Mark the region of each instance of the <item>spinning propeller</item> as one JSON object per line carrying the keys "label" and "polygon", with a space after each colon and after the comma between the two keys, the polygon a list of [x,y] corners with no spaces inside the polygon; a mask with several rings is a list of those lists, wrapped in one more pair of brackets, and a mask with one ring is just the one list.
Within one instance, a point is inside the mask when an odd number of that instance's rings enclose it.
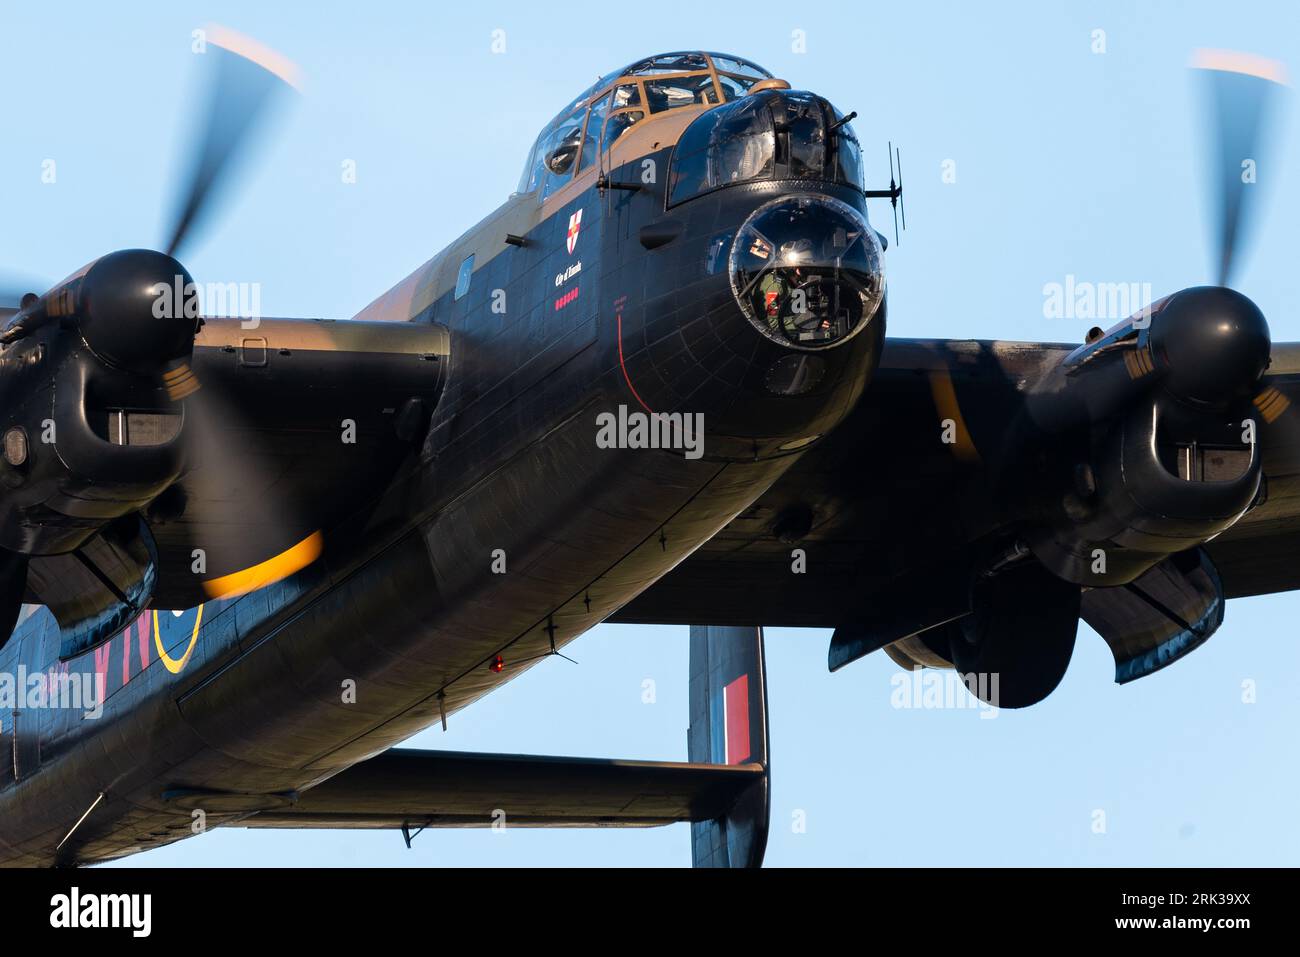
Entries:
{"label": "spinning propeller", "polygon": [[1157,378],[1171,395],[1185,402],[1219,406],[1236,397],[1251,396],[1268,423],[1277,418],[1290,401],[1261,382],[1270,362],[1271,343],[1268,325],[1260,309],[1230,285],[1255,222],[1259,176],[1274,176],[1274,169],[1264,161],[1272,102],[1286,82],[1282,65],[1253,55],[1226,51],[1200,50],[1192,58],[1192,68],[1201,75],[1206,90],[1208,111],[1209,204],[1213,212],[1211,236],[1217,285],[1185,289],[1153,305],[1145,318],[1150,325],[1130,346],[1147,354],[1126,357],[1129,374],[1134,380]]}
{"label": "spinning propeller", "polygon": [[1166,388],[1181,399],[1214,404],[1240,394],[1250,394],[1267,423],[1275,420],[1290,403],[1280,392],[1261,384],[1270,361],[1271,345],[1267,321],[1253,302],[1230,287],[1255,223],[1259,177],[1275,175],[1265,160],[1273,102],[1287,82],[1283,65],[1251,54],[1203,49],[1193,55],[1192,68],[1200,74],[1206,91],[1209,141],[1206,151],[1210,175],[1209,203],[1213,212],[1211,236],[1217,286],[1185,290],[1172,296],[1152,322],[1148,346],[1157,368],[1163,367]]}
{"label": "spinning propeller", "polygon": [[[236,175],[272,105],[289,90],[298,88],[299,70],[287,59],[253,40],[222,27],[210,26],[205,39],[212,77],[205,113],[195,135],[166,234],[166,251],[124,250],[100,258],[38,296],[28,285],[0,275],[0,386],[9,423],[5,441],[22,431],[22,443],[15,439],[11,467],[24,470],[5,494],[10,500],[0,511],[0,558],[0,576],[8,583],[25,572],[27,556],[58,554],[80,547],[96,521],[114,522],[151,503],[167,503],[166,509],[150,508],[151,519],[174,520],[187,511],[201,527],[203,504],[248,485],[249,477],[271,473],[253,440],[233,438],[253,431],[238,428],[236,402],[204,390],[189,365],[199,326],[197,294],[188,273],[174,257],[194,241],[225,192],[236,184]],[[39,454],[30,445],[34,425],[76,389],[77,403],[111,396],[109,408],[158,410],[184,399],[184,423],[175,439],[144,446],[130,444],[126,431],[127,411],[109,429],[108,445],[88,440],[84,447],[97,449],[80,475],[66,463],[68,438],[60,430],[57,456]],[[269,530],[264,540],[288,550],[241,570],[223,568],[202,585],[209,598],[247,591],[293,573],[320,555],[320,533],[303,540],[293,521],[293,504],[264,494],[239,502],[246,522]],[[57,529],[27,517],[49,502],[78,500],[66,487],[110,487],[119,486],[88,514]],[[187,480],[215,493],[187,497],[168,487],[188,469]],[[159,286],[173,287],[177,294],[159,314]],[[57,457],[71,474],[60,478],[51,462]],[[7,637],[4,620],[10,609],[0,609],[0,628]]]}
{"label": "spinning propeller", "polygon": [[1097,421],[1128,409],[1159,385],[1168,396],[1190,407],[1222,409],[1236,400],[1251,399],[1268,423],[1274,421],[1291,402],[1263,381],[1272,353],[1268,323],[1256,304],[1229,285],[1254,226],[1259,176],[1273,176],[1275,168],[1262,160],[1272,103],[1285,78],[1281,65],[1246,54],[1202,50],[1193,57],[1193,68],[1202,75],[1208,92],[1211,169],[1209,203],[1213,210],[1212,235],[1217,285],[1187,288],[1161,299],[1070,356],[1028,395],[1028,413],[1040,428],[1053,433],[1077,424],[1082,419]]}
{"label": "spinning propeller", "polygon": [[1208,96],[1211,141],[1206,152],[1211,162],[1212,200],[1215,204],[1217,218],[1214,235],[1218,286],[1230,286],[1236,258],[1250,225],[1262,152],[1267,145],[1268,119],[1272,100],[1286,83],[1286,74],[1281,64],[1254,55],[1225,51],[1200,50],[1193,56],[1192,67],[1203,74]]}

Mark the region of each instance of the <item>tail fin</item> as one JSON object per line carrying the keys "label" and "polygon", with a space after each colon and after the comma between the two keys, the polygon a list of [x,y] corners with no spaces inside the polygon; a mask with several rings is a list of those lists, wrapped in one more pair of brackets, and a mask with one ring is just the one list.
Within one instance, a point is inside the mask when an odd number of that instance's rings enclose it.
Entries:
{"label": "tail fin", "polygon": [[689,674],[690,722],[688,733],[688,758],[693,763],[758,764],[765,773],[740,795],[730,809],[720,817],[692,824],[692,859],[695,867],[758,867],[763,861],[770,818],[769,743],[763,632],[761,627],[690,626]]}

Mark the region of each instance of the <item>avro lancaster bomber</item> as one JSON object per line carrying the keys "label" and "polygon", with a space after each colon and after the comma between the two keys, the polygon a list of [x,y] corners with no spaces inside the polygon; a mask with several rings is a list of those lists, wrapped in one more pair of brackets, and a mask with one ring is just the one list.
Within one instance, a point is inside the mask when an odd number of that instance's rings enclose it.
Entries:
{"label": "avro lancaster bomber", "polygon": [[[690,820],[697,866],[748,866],[762,861],[770,805],[763,625],[830,627],[832,670],[879,650],[903,664],[998,678],[969,685],[996,706],[1025,707],[1049,695],[1067,669],[1080,618],[1109,642],[1122,683],[1174,663],[1213,635],[1229,598],[1300,587],[1300,452],[1291,404],[1300,385],[1300,347],[1273,346],[1260,309],[1228,285],[1248,196],[1236,178],[1276,78],[1271,63],[1212,53],[1202,63],[1222,117],[1221,272],[1216,285],[1179,290],[1080,345],[886,339],[885,236],[870,224],[868,201],[900,202],[901,166],[872,188],[850,113],[738,56],[692,51],[650,57],[608,74],[565,106],[536,138],[517,190],[504,204],[349,321],[201,316],[181,255],[266,107],[295,77],[285,60],[244,37],[212,31],[218,69],[209,120],[164,248],[109,252],[43,293],[20,290],[0,313],[0,634],[0,756],[0,860],[13,865],[86,865],[169,843],[209,828],[390,828],[406,836],[440,826],[648,826]],[[650,762],[412,750],[396,747],[608,621],[691,624],[688,762]]]}

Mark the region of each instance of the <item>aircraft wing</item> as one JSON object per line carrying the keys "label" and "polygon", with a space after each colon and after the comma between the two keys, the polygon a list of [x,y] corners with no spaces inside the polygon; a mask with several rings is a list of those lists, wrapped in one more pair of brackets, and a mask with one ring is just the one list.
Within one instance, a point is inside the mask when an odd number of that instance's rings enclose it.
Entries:
{"label": "aircraft wing", "polygon": [[[969,567],[994,543],[1007,544],[1028,523],[1020,500],[1026,487],[1007,478],[1025,460],[1012,457],[1027,398],[1078,346],[982,341],[889,340],[877,376],[850,418],[791,468],[764,495],[688,559],[613,616],[614,622],[798,626],[839,629],[836,640],[870,624],[869,650],[969,613]],[[1260,495],[1239,522],[1173,563],[1158,564],[1132,587],[1085,588],[1082,615],[1113,646],[1119,681],[1146,674],[1204,640],[1222,618],[1222,599],[1300,588],[1300,365],[1300,344],[1275,344],[1270,368],[1253,400],[1263,476]],[[1040,458],[1064,453],[1049,442]],[[846,650],[839,664],[858,655]]]}
{"label": "aircraft wing", "polygon": [[208,318],[194,343],[192,371],[181,370],[184,411],[172,417],[124,412],[109,417],[109,440],[125,445],[177,441],[185,447],[185,473],[136,518],[106,527],[75,553],[40,556],[30,560],[26,600],[49,606],[61,625],[63,653],[81,652],[117,633],[145,607],[180,609],[272,582],[312,562],[349,521],[366,521],[366,512],[413,454],[439,396],[449,350],[446,328],[427,323],[267,318],[254,322]]}
{"label": "aircraft wing", "polygon": [[[159,559],[153,607],[183,609],[220,595],[222,583],[238,585],[238,573],[285,552],[319,531],[327,540],[340,523],[374,500],[412,451],[438,398],[449,352],[446,328],[426,323],[262,319],[251,329],[236,319],[209,319],[195,341],[193,368],[200,389],[186,400],[186,430],[192,430],[195,458],[177,484],[147,515]],[[191,570],[195,548],[206,555],[206,573],[196,576]]]}
{"label": "aircraft wing", "polygon": [[[1001,342],[888,339],[879,370],[855,411],[836,430],[810,451],[750,507],[690,557],[612,617],[619,622],[737,624],[834,628],[853,612],[863,596],[902,569],[938,565],[942,555],[994,529],[997,516],[990,513],[990,470],[981,453],[999,444],[1005,423],[1015,416],[1021,389],[1067,355],[1074,346]],[[959,422],[957,441],[951,445],[941,442],[941,423],[947,418]],[[803,550],[807,572],[792,574],[795,548]]]}
{"label": "aircraft wing", "polygon": [[1261,437],[1264,479],[1264,499],[1232,527],[1206,546],[1221,575],[1226,596],[1232,598],[1300,589],[1300,485],[1300,343],[1281,343],[1273,345],[1272,361],[1262,394],[1261,412],[1265,420]]}
{"label": "aircraft wing", "polygon": [[487,827],[499,820],[506,826],[549,827],[654,826],[687,821],[706,821],[723,816],[750,785],[766,775],[761,763],[728,765],[397,749],[388,751],[344,771],[300,795],[291,807],[261,812],[240,822],[238,826],[277,828],[356,828]]}

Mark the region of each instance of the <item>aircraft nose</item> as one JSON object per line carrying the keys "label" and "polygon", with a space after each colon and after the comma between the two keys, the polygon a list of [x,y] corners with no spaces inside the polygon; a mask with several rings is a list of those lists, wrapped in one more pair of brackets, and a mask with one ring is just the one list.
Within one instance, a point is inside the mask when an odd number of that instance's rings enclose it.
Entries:
{"label": "aircraft nose", "polygon": [[822,350],[839,346],[866,327],[879,307],[884,293],[883,256],[878,238],[859,211],[840,200],[825,195],[809,194],[783,197],[760,207],[749,216],[733,243],[729,265],[732,292],[749,321],[768,338],[797,350]]}

